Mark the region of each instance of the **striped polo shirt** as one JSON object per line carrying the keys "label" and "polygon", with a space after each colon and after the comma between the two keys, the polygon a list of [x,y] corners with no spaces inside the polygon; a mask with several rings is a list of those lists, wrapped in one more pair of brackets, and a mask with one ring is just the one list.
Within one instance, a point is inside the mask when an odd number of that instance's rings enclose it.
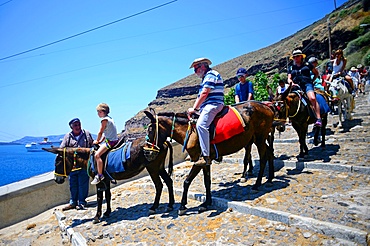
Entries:
{"label": "striped polo shirt", "polygon": [[211,88],[211,89],[206,99],[202,104],[200,107],[201,108],[208,104],[216,105],[219,104],[224,104],[224,85],[223,80],[221,76],[217,71],[213,70],[209,70],[205,75],[200,86],[201,87],[199,91],[198,96],[199,96],[203,88]]}

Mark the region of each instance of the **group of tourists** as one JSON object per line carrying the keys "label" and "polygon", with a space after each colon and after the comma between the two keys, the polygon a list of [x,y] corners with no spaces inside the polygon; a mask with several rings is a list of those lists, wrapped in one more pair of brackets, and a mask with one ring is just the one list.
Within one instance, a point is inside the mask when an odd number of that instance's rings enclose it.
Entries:
{"label": "group of tourists", "polygon": [[[358,91],[363,92],[362,82],[368,74],[361,64],[357,68],[352,67],[349,73],[345,73],[345,68],[347,60],[344,58],[342,50],[337,50],[334,57],[328,65],[333,72],[324,75],[322,79],[319,78],[319,73],[317,69],[318,61],[315,57],[311,57],[308,61],[304,61],[306,56],[301,50],[295,49],[292,54],[293,65],[288,70],[288,76],[287,81],[280,80],[278,88],[276,90],[276,95],[283,93],[289,85],[298,86],[305,92],[316,116],[315,126],[321,127],[322,123],[319,106],[314,91],[315,87],[322,89],[326,89],[325,81],[330,81],[339,76],[343,76],[346,80],[353,91]],[[196,99],[192,107],[187,110],[189,115],[195,114],[199,115],[196,125],[201,151],[201,158],[193,164],[199,166],[211,165],[209,128],[216,115],[224,108],[224,83],[220,74],[209,66],[213,63],[207,58],[198,58],[193,61],[190,67],[194,69],[194,73],[201,79],[200,88]],[[60,147],[86,147],[90,148],[94,145],[99,145],[98,149],[95,153],[98,173],[90,184],[97,184],[104,179],[103,170],[103,163],[101,156],[110,149],[114,147],[118,141],[117,129],[113,120],[109,115],[110,110],[108,104],[102,103],[97,106],[97,113],[101,120],[100,129],[97,136],[97,140],[94,140],[88,130],[82,130],[80,120],[76,118],[70,121],[69,125],[72,131],[66,134]],[[76,166],[69,177],[71,198],[70,199],[70,204],[62,210],[76,209],[83,209],[86,204],[86,199],[89,187],[88,182],[89,178],[86,171]],[[235,102],[239,103],[250,100],[254,100],[254,94],[253,83],[247,79],[248,73],[245,68],[239,68],[236,72],[236,76],[239,82],[235,87]]]}

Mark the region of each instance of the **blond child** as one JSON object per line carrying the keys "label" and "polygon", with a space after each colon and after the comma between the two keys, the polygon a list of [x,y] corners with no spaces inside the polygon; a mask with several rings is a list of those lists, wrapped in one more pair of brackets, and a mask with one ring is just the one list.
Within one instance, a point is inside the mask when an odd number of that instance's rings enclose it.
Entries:
{"label": "blond child", "polygon": [[97,136],[97,140],[94,141],[94,144],[99,144],[105,141],[105,143],[100,145],[99,149],[95,152],[95,157],[97,164],[98,174],[94,178],[91,184],[97,184],[104,179],[103,170],[103,162],[101,156],[108,150],[113,148],[115,144],[117,144],[118,140],[117,131],[115,124],[112,118],[108,115],[110,111],[109,106],[105,103],[100,103],[96,108],[98,115],[101,119],[101,126]]}

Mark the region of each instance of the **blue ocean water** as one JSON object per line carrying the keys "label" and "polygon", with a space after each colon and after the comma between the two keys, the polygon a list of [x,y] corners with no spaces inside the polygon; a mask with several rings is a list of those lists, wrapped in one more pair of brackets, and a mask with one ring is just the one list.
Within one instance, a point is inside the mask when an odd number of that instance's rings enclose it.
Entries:
{"label": "blue ocean water", "polygon": [[27,152],[27,151],[24,145],[0,145],[0,186],[6,185],[11,183],[30,178],[31,177],[49,172],[54,170],[54,162],[56,155],[45,151],[37,152]]}

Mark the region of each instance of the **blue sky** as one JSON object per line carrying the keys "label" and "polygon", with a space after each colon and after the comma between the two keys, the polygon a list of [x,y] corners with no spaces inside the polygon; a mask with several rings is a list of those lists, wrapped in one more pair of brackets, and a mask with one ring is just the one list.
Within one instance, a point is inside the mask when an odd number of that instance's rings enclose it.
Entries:
{"label": "blue sky", "polygon": [[[324,0],[301,1],[291,0],[267,0],[263,1],[225,0],[200,1],[194,0],[138,0],[134,1],[114,0],[101,1],[95,0],[83,1],[61,0],[0,0],[0,95],[1,99],[0,142],[8,142],[27,136],[42,136],[64,134],[70,130],[68,124],[69,120],[75,117],[80,117],[84,128],[96,133],[101,125],[95,109],[100,102],[108,103],[119,131],[123,130],[125,122],[155,99],[158,90],[191,74],[190,64],[197,57],[208,57],[216,65],[275,43],[320,19],[334,10],[334,2],[338,7],[346,1]],[[25,52],[124,18],[125,19],[87,33],[29,52]],[[156,9],[139,14],[152,8]]]}

